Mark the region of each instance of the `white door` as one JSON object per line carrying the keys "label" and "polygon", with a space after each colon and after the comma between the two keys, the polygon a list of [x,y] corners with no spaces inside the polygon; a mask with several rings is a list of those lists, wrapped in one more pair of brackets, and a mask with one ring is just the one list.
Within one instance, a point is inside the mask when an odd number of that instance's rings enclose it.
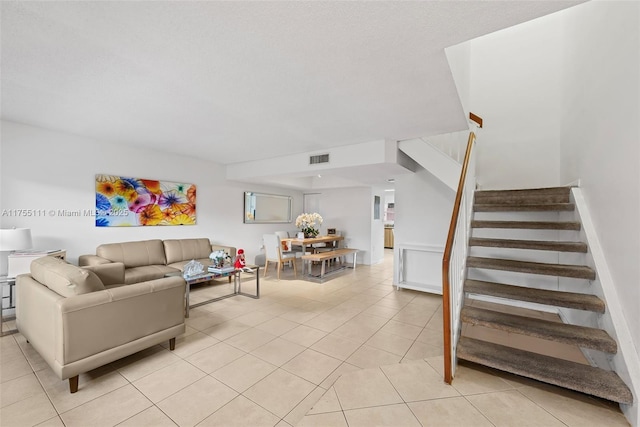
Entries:
{"label": "white door", "polygon": [[308,193],[303,195],[303,209],[305,213],[319,213],[322,217],[322,213],[320,208],[320,204],[322,193]]}

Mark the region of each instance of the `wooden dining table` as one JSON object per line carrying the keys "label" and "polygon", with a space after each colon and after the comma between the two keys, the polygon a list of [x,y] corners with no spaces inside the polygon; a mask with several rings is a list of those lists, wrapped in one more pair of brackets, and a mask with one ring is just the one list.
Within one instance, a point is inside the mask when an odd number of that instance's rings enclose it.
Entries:
{"label": "wooden dining table", "polygon": [[325,243],[339,242],[344,240],[344,236],[338,235],[325,235],[312,238],[306,238],[302,239],[294,238],[281,239],[288,241],[290,246],[302,246],[302,252],[306,254],[307,247],[314,244]]}

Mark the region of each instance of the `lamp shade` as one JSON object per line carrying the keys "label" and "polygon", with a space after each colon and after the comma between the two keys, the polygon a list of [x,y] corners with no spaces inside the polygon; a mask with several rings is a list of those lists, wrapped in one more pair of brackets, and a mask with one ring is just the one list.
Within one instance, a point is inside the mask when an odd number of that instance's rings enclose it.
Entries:
{"label": "lamp shade", "polygon": [[27,228],[15,228],[11,229],[0,229],[0,251],[11,251],[29,249],[32,247],[31,231]]}

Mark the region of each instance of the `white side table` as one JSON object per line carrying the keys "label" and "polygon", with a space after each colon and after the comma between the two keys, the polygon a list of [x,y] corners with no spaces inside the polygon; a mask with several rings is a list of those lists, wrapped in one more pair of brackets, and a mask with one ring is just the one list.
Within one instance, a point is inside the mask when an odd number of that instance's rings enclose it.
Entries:
{"label": "white side table", "polygon": [[[5,329],[5,321],[15,319],[15,315],[10,315],[5,318],[3,311],[6,309],[15,309],[15,291],[16,279],[5,276],[0,276],[0,292],[1,296],[0,307],[0,336],[4,336],[16,333],[18,329]],[[5,295],[5,288],[8,287],[8,295]],[[5,300],[9,300],[6,308],[5,306]]]}

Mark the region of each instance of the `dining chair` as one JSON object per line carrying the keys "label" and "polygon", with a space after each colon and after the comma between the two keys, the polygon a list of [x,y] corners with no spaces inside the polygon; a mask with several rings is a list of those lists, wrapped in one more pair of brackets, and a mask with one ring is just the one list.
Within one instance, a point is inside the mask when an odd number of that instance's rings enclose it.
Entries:
{"label": "dining chair", "polygon": [[292,237],[297,237],[294,235],[292,236],[289,232],[285,231],[276,231],[275,234],[280,238],[281,242],[282,252],[284,253],[291,252],[295,253],[296,257],[300,257],[302,254],[302,248],[299,246],[294,246],[289,243],[288,239]]}
{"label": "dining chair", "polygon": [[277,278],[280,279],[280,272],[285,262],[292,261],[294,272],[294,279],[297,275],[296,262],[296,253],[292,252],[282,252],[282,243],[280,237],[276,234],[265,234],[263,237],[265,252],[265,264],[263,277],[266,276],[269,262],[277,262]]}

